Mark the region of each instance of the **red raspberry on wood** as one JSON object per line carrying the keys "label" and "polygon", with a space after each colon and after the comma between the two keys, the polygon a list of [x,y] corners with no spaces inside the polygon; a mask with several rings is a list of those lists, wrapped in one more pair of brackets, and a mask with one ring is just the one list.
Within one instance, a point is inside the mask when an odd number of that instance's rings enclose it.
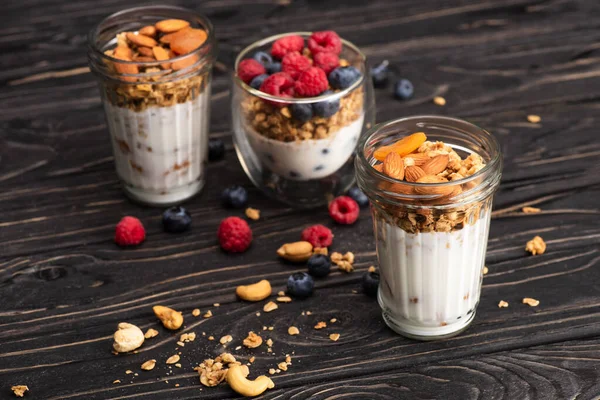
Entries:
{"label": "red raspberry on wood", "polygon": [[252,232],[246,221],[238,217],[229,217],[222,220],[219,226],[217,234],[220,245],[225,251],[235,253],[246,252],[252,241]]}
{"label": "red raspberry on wood", "polygon": [[120,220],[115,229],[115,235],[114,240],[117,245],[122,246],[135,246],[141,244],[145,239],[146,234],[144,226],[139,219],[129,216],[125,216]]}
{"label": "red raspberry on wood", "polygon": [[332,245],[333,235],[330,229],[321,224],[317,224],[309,227],[303,230],[301,235],[301,239],[310,243],[316,248],[323,248]]}
{"label": "red raspberry on wood", "polygon": [[357,219],[359,215],[359,207],[355,200],[347,196],[339,196],[332,201],[329,206],[329,213],[332,218],[338,223],[343,224],[353,224]]}

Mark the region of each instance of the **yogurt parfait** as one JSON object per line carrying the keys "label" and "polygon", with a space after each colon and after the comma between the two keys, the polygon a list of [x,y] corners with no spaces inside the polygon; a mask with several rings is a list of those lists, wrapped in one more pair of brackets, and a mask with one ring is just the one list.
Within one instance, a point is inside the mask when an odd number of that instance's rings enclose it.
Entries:
{"label": "yogurt parfait", "polygon": [[279,35],[259,41],[241,52],[236,61],[232,102],[234,137],[238,156],[246,172],[256,186],[275,198],[294,205],[312,207],[325,203],[328,199],[345,191],[354,181],[353,160],[356,147],[362,132],[374,122],[374,106],[370,81],[366,75],[365,58],[355,46],[340,38],[333,30],[310,33],[292,33]]}
{"label": "yogurt parfait", "polygon": [[116,171],[128,196],[144,204],[162,206],[181,202],[199,192],[204,185],[210,112],[210,92],[211,70],[216,51],[213,29],[206,18],[192,11],[175,7],[154,6],[129,9],[110,16],[104,20],[89,35],[89,56],[91,68],[98,78],[115,160]]}
{"label": "yogurt parfait", "polygon": [[381,279],[378,297],[385,321],[394,330],[408,337],[427,340],[453,336],[467,328],[474,318],[480,295],[491,214],[492,197],[500,181],[502,163],[498,143],[489,133],[467,122],[452,118],[424,116],[402,119],[382,124],[374,128],[360,144],[360,152],[356,162],[358,185],[370,197]]}

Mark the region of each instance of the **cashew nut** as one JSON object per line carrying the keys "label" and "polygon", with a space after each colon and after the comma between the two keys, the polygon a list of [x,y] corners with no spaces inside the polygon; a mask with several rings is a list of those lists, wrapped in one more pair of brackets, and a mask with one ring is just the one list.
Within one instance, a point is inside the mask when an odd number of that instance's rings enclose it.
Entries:
{"label": "cashew nut", "polygon": [[249,301],[259,301],[264,299],[270,296],[272,291],[271,285],[268,280],[262,280],[254,284],[243,286],[245,285],[237,286],[236,291],[237,296],[244,300]]}
{"label": "cashew nut", "polygon": [[274,388],[274,382],[268,377],[263,375],[258,377],[253,381],[246,378],[242,367],[238,365],[231,365],[228,370],[226,379],[231,388],[239,394],[248,397],[254,397],[262,394],[265,390]]}
{"label": "cashew nut", "polygon": [[181,327],[184,320],[182,314],[170,308],[163,306],[158,305],[153,307],[154,314],[162,321],[164,327],[171,330],[175,330]]}
{"label": "cashew nut", "polygon": [[313,252],[313,248],[312,244],[306,241],[301,241],[285,244],[277,250],[277,254],[281,257],[293,262],[303,262],[308,260],[312,256]]}
{"label": "cashew nut", "polygon": [[144,340],[144,334],[141,329],[136,326],[132,324],[126,323],[118,323],[118,330],[114,334],[114,339],[113,348],[118,352],[128,352],[134,350],[138,348],[143,344]]}

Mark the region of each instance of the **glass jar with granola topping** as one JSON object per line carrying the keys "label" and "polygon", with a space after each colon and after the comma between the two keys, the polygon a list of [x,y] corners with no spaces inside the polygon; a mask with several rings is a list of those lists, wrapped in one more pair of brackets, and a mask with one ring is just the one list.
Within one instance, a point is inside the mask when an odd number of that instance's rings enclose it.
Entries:
{"label": "glass jar with granola topping", "polygon": [[357,143],[362,133],[374,123],[375,111],[373,91],[364,56],[356,46],[340,38],[334,31],[285,33],[263,39],[245,48],[237,57],[232,90],[232,112],[235,147],[240,161],[246,173],[255,185],[270,196],[297,207],[314,207],[324,204],[334,196],[344,193],[354,182],[353,160]]}
{"label": "glass jar with granola topping", "polygon": [[403,335],[422,340],[429,340],[453,336],[467,328],[474,318],[480,295],[491,214],[492,198],[500,182],[502,163],[500,148],[495,138],[483,129],[459,119],[433,116],[416,116],[379,124],[367,133],[360,143],[356,163],[358,185],[370,199],[381,278],[378,296],[384,319],[390,328]]}
{"label": "glass jar with granola topping", "polygon": [[98,78],[106,119],[110,134],[117,173],[124,186],[125,193],[134,200],[149,205],[162,206],[179,203],[201,191],[205,181],[205,165],[207,161],[210,108],[210,92],[211,72],[217,51],[213,28],[207,18],[193,11],[178,7],[150,6],[124,10],[105,18],[89,35],[88,54],[91,70]]}

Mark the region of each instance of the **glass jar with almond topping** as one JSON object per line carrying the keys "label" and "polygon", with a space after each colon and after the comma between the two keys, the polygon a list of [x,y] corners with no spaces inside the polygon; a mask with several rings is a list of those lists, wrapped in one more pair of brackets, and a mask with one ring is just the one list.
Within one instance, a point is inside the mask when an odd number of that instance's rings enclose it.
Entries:
{"label": "glass jar with almond topping", "polygon": [[467,328],[474,318],[480,295],[489,229],[493,195],[500,182],[502,163],[500,148],[495,138],[484,130],[470,123],[458,119],[434,116],[416,116],[383,123],[372,128],[360,142],[356,163],[358,185],[370,199],[380,271],[380,283],[378,297],[385,321],[390,328],[405,336],[422,340],[430,340],[453,336]]}
{"label": "glass jar with almond topping", "polygon": [[[333,197],[345,192],[355,181],[353,162],[357,143],[361,135],[374,123],[375,113],[374,97],[365,57],[355,45],[341,38],[333,31],[318,32],[292,32],[266,38],[252,44],[243,50],[236,59],[232,91],[232,112],[235,148],[239,159],[246,173],[255,185],[268,195],[296,207],[314,207],[324,204]],[[328,53],[318,55],[319,50]]]}
{"label": "glass jar with almond topping", "polygon": [[210,112],[210,94],[211,72],[217,51],[213,28],[207,18],[193,11],[178,7],[150,6],[124,10],[106,18],[89,34],[88,55],[91,69],[98,79],[114,156],[117,174],[122,182],[125,192],[131,199],[148,205],[163,206],[179,203],[201,191],[205,181],[205,165],[207,161]]}

